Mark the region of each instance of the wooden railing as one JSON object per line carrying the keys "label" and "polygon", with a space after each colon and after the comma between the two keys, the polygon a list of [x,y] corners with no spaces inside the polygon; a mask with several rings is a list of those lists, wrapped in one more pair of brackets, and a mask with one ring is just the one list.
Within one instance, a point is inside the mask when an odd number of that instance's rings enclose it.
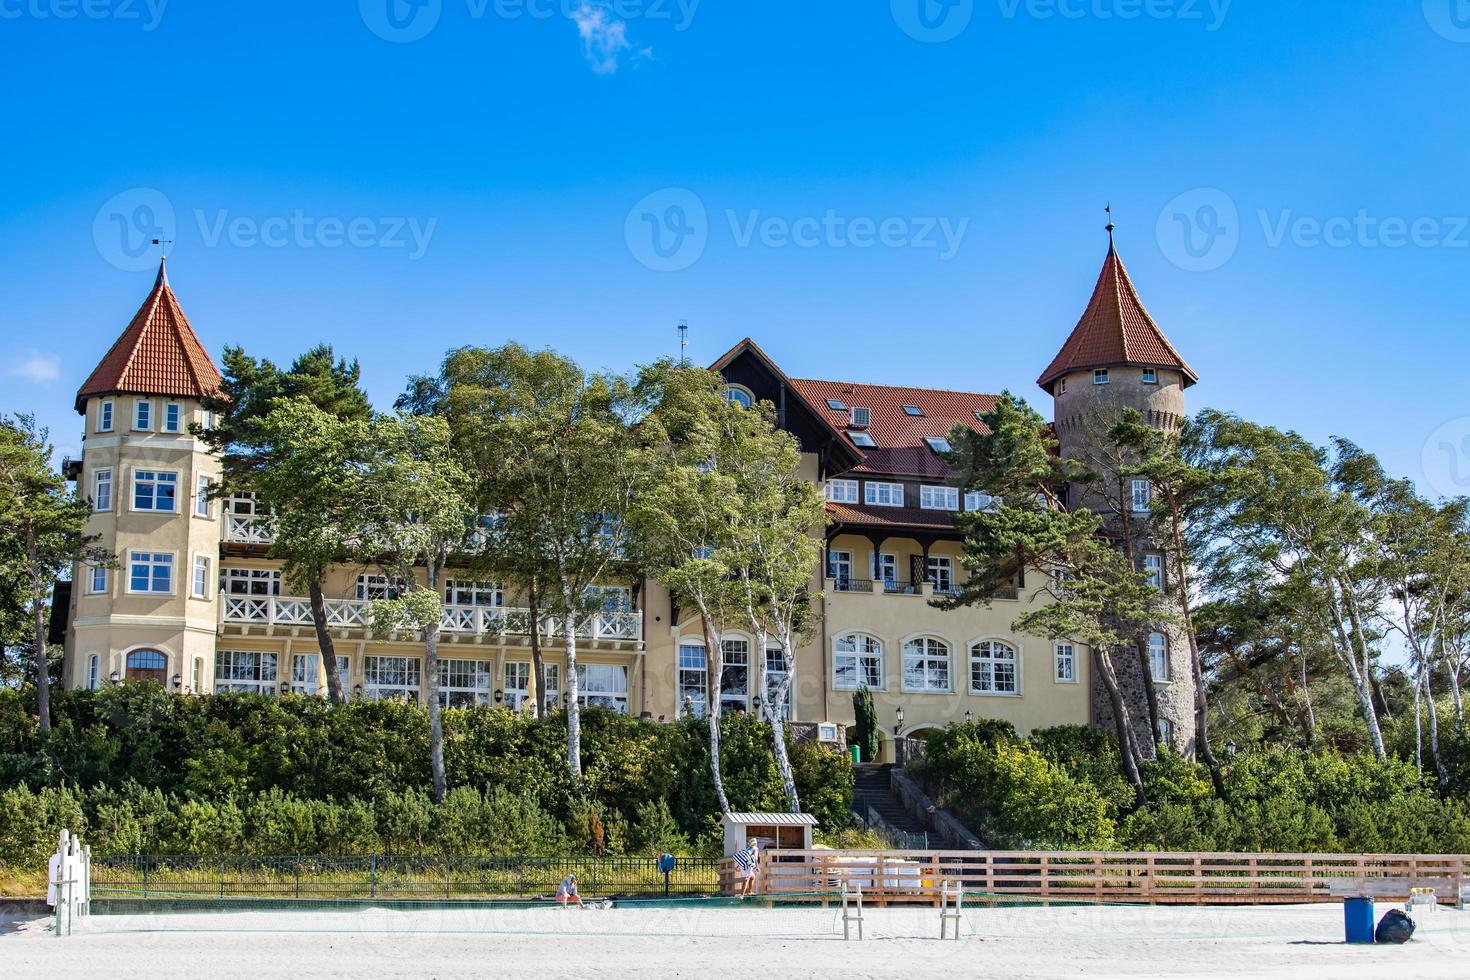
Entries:
{"label": "wooden railing", "polygon": [[[810,897],[819,900],[841,891],[842,885],[861,886],[866,898],[876,903],[938,903],[944,885],[987,895],[1102,903],[1214,905],[1334,902],[1332,883],[1350,881],[1399,880],[1434,889],[1441,902],[1456,902],[1461,887],[1470,883],[1470,855],[1363,855],[1134,852],[873,851],[775,850],[763,852],[757,874],[758,893],[764,896]],[[725,873],[721,873],[722,888],[728,888]]]}

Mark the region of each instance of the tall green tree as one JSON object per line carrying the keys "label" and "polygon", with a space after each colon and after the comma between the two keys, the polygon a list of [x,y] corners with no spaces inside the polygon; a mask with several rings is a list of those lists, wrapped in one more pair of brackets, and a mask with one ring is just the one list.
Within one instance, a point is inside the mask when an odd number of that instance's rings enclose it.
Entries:
{"label": "tall green tree", "polygon": [[1376,677],[1381,631],[1375,629],[1375,613],[1389,598],[1388,584],[1373,553],[1372,512],[1360,496],[1355,456],[1317,447],[1300,436],[1253,423],[1225,413],[1206,411],[1196,417],[1186,455],[1211,474],[1211,486],[1198,533],[1206,543],[1201,559],[1211,592],[1229,596],[1243,589],[1269,588],[1291,606],[1294,616],[1329,640],[1333,652],[1352,685],[1374,754],[1381,759],[1387,755],[1379,717],[1379,685]]}
{"label": "tall green tree", "polygon": [[[288,369],[283,370],[269,360],[250,357],[241,347],[230,347],[225,350],[223,380],[219,390],[202,401],[212,420],[208,427],[195,427],[196,434],[221,458],[223,477],[217,496],[239,491],[257,492],[275,512],[273,556],[286,561],[288,576],[309,595],[317,641],[326,671],[329,697],[334,704],[347,700],[327,616],[322,584],[326,569],[336,556],[324,554],[320,548],[344,537],[335,523],[348,516],[329,499],[329,488],[316,477],[295,478],[290,472],[270,472],[271,467],[299,457],[295,449],[328,433],[286,431],[265,421],[280,404],[302,401],[337,420],[365,424],[372,416],[372,407],[360,384],[360,365],[337,357],[329,345],[318,345],[296,359]],[[290,525],[300,536],[282,536],[279,523],[289,508],[311,507],[293,516]],[[320,533],[313,533],[309,526],[318,519],[327,522]],[[330,476],[330,464],[310,468],[322,476]],[[341,465],[351,453],[337,453],[332,458]],[[286,437],[291,444],[272,443],[273,437]],[[272,497],[266,485],[288,496]]]}
{"label": "tall green tree", "polygon": [[24,587],[19,596],[31,628],[30,642],[38,704],[38,722],[41,733],[50,732],[50,663],[47,642],[48,601],[57,579],[79,563],[113,565],[111,553],[94,545],[98,537],[84,533],[92,512],[90,502],[71,493],[63,476],[51,466],[52,449],[45,429],[38,428],[32,415],[0,416],[0,558],[7,574]]}
{"label": "tall green tree", "polygon": [[[377,419],[370,427],[368,461],[357,476],[362,488],[351,496],[366,502],[363,536],[367,549],[404,587],[397,597],[373,603],[373,628],[380,633],[407,629],[420,634],[424,643],[424,689],[430,723],[432,791],[435,802],[444,800],[446,781],[438,648],[444,619],[444,574],[452,557],[464,554],[476,521],[473,481],[452,445],[448,424],[442,418],[402,415]],[[418,568],[425,570],[422,583],[415,573]]]}
{"label": "tall green tree", "polygon": [[1087,468],[1058,456],[1056,438],[1042,418],[1023,401],[1006,392],[982,419],[980,431],[958,426],[950,439],[955,448],[948,461],[960,472],[965,489],[988,493],[995,505],[984,510],[957,515],[955,522],[965,537],[961,562],[969,574],[958,595],[935,603],[944,609],[992,601],[997,595],[1008,594],[1027,568],[1048,570],[1045,584],[1036,593],[1047,602],[1015,620],[1014,629],[1089,645],[1095,669],[1112,705],[1124,774],[1142,803],[1145,795],[1140,766],[1147,753],[1137,742],[1136,730],[1118,678],[1115,659],[1136,650],[1136,637],[1149,628],[1169,621],[1170,615],[1162,596],[1124,554],[1100,534],[1102,519],[1084,504],[1071,510],[1063,496],[1065,486],[1092,479]]}
{"label": "tall green tree", "polygon": [[481,510],[496,515],[485,536],[485,559],[512,579],[532,587],[565,641],[569,771],[577,781],[581,775],[578,637],[592,618],[604,610],[604,598],[596,589],[628,573],[628,526],[624,519],[640,482],[640,454],[634,425],[649,409],[637,387],[626,377],[588,372],[552,351],[532,351],[513,343],[494,349],[466,348],[450,352],[438,377],[415,379],[399,405],[418,414],[442,413],[478,481]]}

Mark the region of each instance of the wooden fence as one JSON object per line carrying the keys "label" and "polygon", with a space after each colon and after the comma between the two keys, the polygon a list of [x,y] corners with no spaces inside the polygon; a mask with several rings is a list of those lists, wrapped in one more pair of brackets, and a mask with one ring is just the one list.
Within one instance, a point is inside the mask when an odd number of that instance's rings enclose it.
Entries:
{"label": "wooden fence", "polygon": [[[849,851],[772,849],[763,853],[757,870],[757,892],[763,896],[828,901],[846,883],[851,889],[861,886],[866,900],[876,903],[938,903],[944,884],[982,894],[1062,902],[1210,905],[1334,902],[1333,881],[1341,890],[1346,882],[1391,881],[1401,885],[1406,897],[1410,886],[1434,888],[1441,902],[1457,902],[1461,887],[1470,884],[1470,857],[1463,855],[1369,855],[1126,852],[881,851]],[[726,895],[735,891],[738,877],[731,860],[722,863],[721,886]]]}

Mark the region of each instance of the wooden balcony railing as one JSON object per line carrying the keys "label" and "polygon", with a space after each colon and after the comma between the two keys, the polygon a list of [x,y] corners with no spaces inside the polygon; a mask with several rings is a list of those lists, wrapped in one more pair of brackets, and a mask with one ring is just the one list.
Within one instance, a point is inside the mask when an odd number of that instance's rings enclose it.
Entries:
{"label": "wooden balcony railing", "polygon": [[[235,626],[300,627],[313,625],[310,603],[306,598],[223,595],[220,604],[222,624]],[[442,630],[448,635],[483,636],[530,635],[531,613],[525,609],[495,606],[445,606],[443,612]],[[611,642],[642,642],[642,615],[636,611],[623,612],[599,612],[584,618],[577,628],[577,638]],[[328,623],[335,629],[371,629],[371,602],[357,600],[326,600]],[[541,616],[541,635],[549,640],[566,637],[561,621],[558,617]]]}

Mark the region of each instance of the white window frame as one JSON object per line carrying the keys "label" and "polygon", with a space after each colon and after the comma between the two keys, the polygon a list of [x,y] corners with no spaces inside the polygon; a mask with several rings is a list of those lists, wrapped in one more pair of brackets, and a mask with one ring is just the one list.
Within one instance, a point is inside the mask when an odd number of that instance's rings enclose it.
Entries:
{"label": "white window frame", "polygon": [[1148,657],[1152,678],[1155,683],[1168,683],[1172,682],[1170,667],[1170,644],[1167,635],[1157,632],[1149,634],[1146,641]]}
{"label": "white window frame", "polygon": [[744,637],[733,636],[722,639],[721,644],[722,661],[718,693],[721,711],[732,710],[748,711],[750,706],[751,686],[751,642]]}
{"label": "white window frame", "polygon": [[[579,664],[577,668],[578,675],[579,703],[583,708],[604,708],[626,716],[629,712],[629,668],[623,664]],[[595,670],[600,675],[597,686],[592,683]],[[611,685],[604,682],[609,679],[613,679]]]}
{"label": "white window frame", "polygon": [[860,493],[859,481],[854,479],[833,479],[826,482],[826,498],[829,502],[855,504],[860,502],[859,491]]}
{"label": "white window frame", "polygon": [[[93,473],[93,510],[97,513],[112,512],[116,486],[114,478],[114,470],[110,467],[98,468]],[[104,501],[104,486],[106,491]]]}
{"label": "white window frame", "polygon": [[319,654],[293,654],[291,660],[290,689],[293,694],[308,696],[316,696],[326,686],[322,680],[321,665],[321,658]]}
{"label": "white window frame", "polygon": [[[128,574],[126,590],[128,594],[160,596],[177,594],[177,553],[169,551],[137,550],[128,551]],[[155,571],[150,572],[148,578],[150,588],[144,589],[133,588],[135,566],[146,565],[151,569],[168,568],[168,590],[161,590],[150,587],[155,583],[157,576]]]}
{"label": "white window frame", "polygon": [[502,608],[505,604],[504,590],[500,583],[489,580],[479,580],[460,578],[446,579],[444,586],[444,601],[448,606],[486,608]]}
{"label": "white window frame", "polygon": [[1146,579],[1149,585],[1162,590],[1165,584],[1164,573],[1164,562],[1163,555],[1155,553],[1145,554],[1144,563],[1144,568]]}
{"label": "white window frame", "polygon": [[162,431],[166,433],[178,433],[183,431],[184,421],[184,413],[182,404],[178,402],[165,402],[162,417]]}
{"label": "white window frame", "polygon": [[869,427],[871,423],[871,412],[868,407],[856,406],[850,406],[850,423],[853,427],[865,429]]}
{"label": "white window frame", "polygon": [[[779,645],[767,645],[762,660],[762,674],[763,688],[761,696],[765,705],[764,714],[775,714],[777,709],[773,708],[774,695],[788,671],[788,665],[783,648]],[[791,686],[787,687],[787,693],[784,703],[779,706],[780,717],[784,720],[789,720],[791,715],[791,705],[795,687],[795,679],[793,675]]]}
{"label": "white window frame", "polygon": [[853,563],[851,551],[829,549],[827,553],[827,577],[840,582],[850,582],[852,578]]}
{"label": "white window frame", "polygon": [[86,689],[91,690],[97,690],[100,685],[100,655],[93,654],[88,657],[85,685]]}
{"label": "white window frame", "polygon": [[676,716],[681,718],[691,715],[696,718],[707,718],[709,690],[708,684],[709,660],[704,642],[682,641],[677,646],[676,707]]}
{"label": "white window frame", "polygon": [[920,503],[921,509],[954,512],[960,510],[960,499],[958,487],[950,486],[920,485]]}
{"label": "white window frame", "polygon": [[409,583],[386,575],[362,573],[358,576],[354,595],[357,601],[363,602],[399,598],[410,588]]}
{"label": "white window frame", "polygon": [[1110,378],[1109,369],[1095,369],[1093,373],[1093,385],[1105,385],[1110,383]]}
{"label": "white window frame", "polygon": [[755,404],[755,396],[751,390],[742,385],[731,383],[726,385],[726,400],[743,408],[752,408]]}
{"label": "white window frame", "polygon": [[[921,635],[905,640],[902,650],[901,690],[908,693],[951,693],[953,689],[952,654],[952,645],[938,636]],[[917,684],[911,683],[910,672],[916,668],[923,680]]]}
{"label": "white window frame", "polygon": [[439,685],[438,696],[442,708],[458,708],[486,706],[492,703],[495,677],[495,666],[493,660],[473,660],[456,658],[438,660]]}
{"label": "white window frame", "polygon": [[[220,590],[222,594],[240,597],[265,597],[281,595],[282,575],[281,570],[243,567],[226,567],[221,570]],[[262,584],[265,591],[256,591]]]}
{"label": "white window frame", "polygon": [[212,503],[210,495],[214,485],[212,477],[201,474],[196,476],[195,505],[195,515],[207,519],[212,518]]}
{"label": "white window frame", "polygon": [[1058,383],[1057,394],[1065,394],[1067,391],[1067,380],[1064,376]]}
{"label": "white window frame", "polygon": [[1142,383],[1154,385],[1159,384],[1157,370],[1153,368],[1144,368],[1142,371]]}
{"label": "white window frame", "polygon": [[90,565],[88,571],[86,595],[103,595],[108,593],[108,568],[104,565]]}
{"label": "white window frame", "polygon": [[864,482],[864,503],[869,506],[877,506],[899,508],[904,507],[904,484],[870,480]]}
{"label": "white window frame", "polygon": [[505,661],[502,688],[502,704],[512,712],[519,712],[531,697],[532,663],[524,661]]}
{"label": "white window frame", "polygon": [[422,659],[410,656],[383,656],[369,655],[364,658],[364,699],[372,701],[392,700],[402,695],[415,704],[422,700]]}
{"label": "white window frame", "polygon": [[[1003,639],[987,637],[976,640],[969,645],[968,670],[968,689],[970,694],[975,696],[1022,697],[1022,665],[1020,648],[1015,644]],[[1008,672],[1010,676],[1008,690],[1001,679]],[[988,675],[989,687],[980,679]],[[1000,653],[1002,649],[1009,652],[1009,658]]]}
{"label": "white window frame", "polygon": [[215,652],[214,693],[249,693],[270,696],[278,693],[277,686],[279,676],[280,654],[270,651],[234,651],[221,649]]}
{"label": "white window frame", "polygon": [[[833,648],[834,690],[858,690],[865,686],[874,691],[886,691],[886,678],[883,641],[873,634],[861,631],[851,631],[833,638]],[[845,661],[852,679],[846,680],[843,675]]]}
{"label": "white window frame", "polygon": [[937,555],[931,555],[927,557],[925,569],[926,581],[933,584],[935,593],[948,594],[955,592],[957,587],[954,569],[954,561],[951,556]]}
{"label": "white window frame", "polygon": [[212,563],[209,555],[195,552],[191,567],[191,598],[208,600],[209,596]]}
{"label": "white window frame", "polygon": [[965,512],[987,512],[995,510],[1001,504],[1001,498],[990,495],[982,491],[968,491],[964,496]]}
{"label": "white window frame", "polygon": [[1069,642],[1059,642],[1054,645],[1054,679],[1057,684],[1076,684],[1080,682],[1077,667],[1076,645]]}
{"label": "white window frame", "polygon": [[885,590],[896,589],[899,581],[898,570],[898,556],[893,553],[880,553],[877,557],[876,578],[878,582],[882,584]]}
{"label": "white window frame", "polygon": [[[138,513],[167,514],[178,514],[180,485],[178,469],[150,468],[148,469],[135,469],[132,474],[132,492],[130,496],[130,511]],[[159,489],[161,485],[171,485],[173,490],[169,508],[164,509],[157,506],[159,498]],[[150,501],[153,506],[139,507],[139,490],[142,483],[151,484],[152,490]],[[173,478],[160,480],[160,476]]]}
{"label": "white window frame", "polygon": [[1151,501],[1152,488],[1151,483],[1148,479],[1133,478],[1130,483],[1130,508],[1132,513],[1138,514],[1151,513]]}
{"label": "white window frame", "polygon": [[98,415],[97,432],[102,433],[109,433],[113,431],[114,425],[115,406],[113,400],[108,399],[100,402]]}
{"label": "white window frame", "polygon": [[134,413],[132,423],[133,431],[147,432],[152,430],[152,401],[147,399],[136,399],[134,403]]}

